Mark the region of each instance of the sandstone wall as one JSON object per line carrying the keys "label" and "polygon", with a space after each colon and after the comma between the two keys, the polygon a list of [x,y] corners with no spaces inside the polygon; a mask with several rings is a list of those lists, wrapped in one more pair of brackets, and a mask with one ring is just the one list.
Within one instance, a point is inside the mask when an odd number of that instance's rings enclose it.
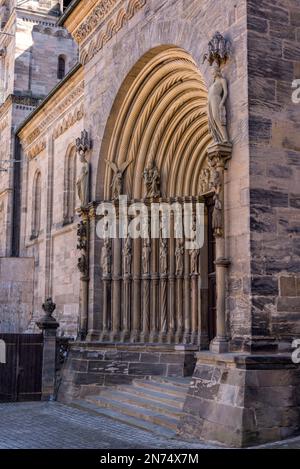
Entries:
{"label": "sandstone wall", "polygon": [[292,81],[300,77],[300,4],[295,0],[260,1],[248,0],[248,51],[250,134],[250,181],[252,280],[251,289],[253,297],[252,316],[252,330],[255,335],[281,338],[289,348],[292,338],[300,334],[300,210],[300,104],[292,103]]}
{"label": "sandstone wall", "polygon": [[34,262],[33,258],[2,258],[0,260],[0,331],[3,333],[13,333],[24,332],[29,326],[33,313],[33,300]]}

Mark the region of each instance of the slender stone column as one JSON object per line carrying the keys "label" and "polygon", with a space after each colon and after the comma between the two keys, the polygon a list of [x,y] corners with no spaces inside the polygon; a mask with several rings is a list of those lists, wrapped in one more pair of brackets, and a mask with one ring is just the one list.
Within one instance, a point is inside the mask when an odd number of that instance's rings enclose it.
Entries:
{"label": "slender stone column", "polygon": [[110,334],[110,316],[109,305],[110,289],[111,279],[108,277],[102,279],[103,287],[103,313],[102,315],[103,321],[101,337],[101,341],[104,342],[109,340]]}
{"label": "slender stone column", "polygon": [[151,323],[150,342],[156,342],[158,337],[158,302],[159,286],[158,265],[157,260],[158,254],[157,250],[158,250],[158,239],[152,239],[152,245],[151,268],[151,300],[150,319]]}
{"label": "slender stone column", "polygon": [[112,322],[111,341],[118,341],[120,338],[121,314],[121,251],[121,241],[118,237],[113,240],[113,264],[112,287]]}
{"label": "slender stone column", "polygon": [[191,293],[190,270],[190,258],[189,253],[187,249],[185,249],[184,260],[184,331],[183,344],[190,344],[191,332]]}
{"label": "slender stone column", "polygon": [[184,261],[184,241],[181,239],[177,239],[176,242],[175,259],[176,257],[176,330],[175,343],[181,343],[183,338],[184,326],[183,303],[183,283]]}
{"label": "slender stone column", "polygon": [[142,257],[143,276],[142,279],[143,299],[142,306],[142,326],[141,341],[146,343],[149,339],[150,329],[150,270],[151,248],[150,239],[143,240]]}
{"label": "slender stone column", "polygon": [[174,335],[175,333],[175,273],[175,250],[174,227],[174,217],[172,213],[171,225],[171,229],[169,247],[169,277],[168,300],[168,335],[167,337],[168,343],[173,343],[175,339]]}
{"label": "slender stone column", "polygon": [[199,269],[199,250],[193,249],[190,254],[191,258],[191,289],[192,293],[191,298],[192,298],[191,313],[191,344],[199,345],[199,333],[198,326],[199,322],[198,313],[198,283],[199,273],[198,275]]}
{"label": "slender stone column", "polygon": [[141,327],[141,239],[134,239],[133,244],[134,247],[133,252],[133,300],[132,323],[131,342],[138,342],[140,337]]}
{"label": "slender stone column", "polygon": [[81,217],[81,222],[78,226],[78,246],[77,246],[81,253],[80,257],[78,260],[78,268],[81,274],[80,281],[80,314],[79,337],[80,340],[85,340],[88,332],[88,319],[89,297],[89,234],[90,230],[89,217],[89,208],[82,208],[78,210]]}
{"label": "slender stone column", "polygon": [[215,204],[213,216],[213,224],[214,234],[216,238],[216,283],[217,305],[216,309],[217,315],[217,334],[210,346],[211,351],[217,353],[225,353],[229,351],[229,342],[226,329],[226,283],[227,269],[231,262],[226,258],[225,241],[225,231],[226,223],[224,205],[225,198],[224,195],[224,171],[226,162],[231,156],[232,148],[232,144],[213,144],[208,149],[208,156],[210,159],[213,170],[213,183],[215,195],[214,196]]}

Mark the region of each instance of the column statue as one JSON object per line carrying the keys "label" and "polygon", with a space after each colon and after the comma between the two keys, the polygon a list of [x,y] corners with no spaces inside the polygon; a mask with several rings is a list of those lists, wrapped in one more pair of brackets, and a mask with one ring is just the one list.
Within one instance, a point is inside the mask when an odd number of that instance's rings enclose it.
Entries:
{"label": "column statue", "polygon": [[208,93],[208,114],[209,126],[213,139],[215,143],[227,143],[229,142],[227,130],[226,114],[226,110],[225,105],[228,95],[228,89],[226,80],[223,76],[220,68],[216,66],[214,73],[214,78],[213,83],[210,87]]}

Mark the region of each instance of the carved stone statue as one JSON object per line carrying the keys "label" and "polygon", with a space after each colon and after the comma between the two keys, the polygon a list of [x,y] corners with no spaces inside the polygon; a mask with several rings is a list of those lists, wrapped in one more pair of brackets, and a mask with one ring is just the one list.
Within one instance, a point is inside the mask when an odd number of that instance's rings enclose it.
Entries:
{"label": "carved stone statue", "polygon": [[207,168],[205,168],[201,170],[200,177],[200,193],[203,194],[204,194],[210,190],[210,178],[211,174],[209,169]]}
{"label": "carved stone statue", "polygon": [[218,192],[216,192],[214,196],[214,207],[212,219],[212,226],[214,230],[215,236],[222,236],[223,234],[223,209],[221,200],[220,200]]}
{"label": "carved stone statue", "polygon": [[184,248],[183,241],[181,240],[177,240],[176,249],[175,248],[176,267],[176,275],[183,275],[184,267]]}
{"label": "carved stone statue", "polygon": [[106,160],[107,165],[112,169],[114,173],[111,186],[112,192],[112,199],[115,200],[121,195],[122,189],[123,179],[123,175],[127,168],[132,162],[134,160],[124,162],[118,167],[116,163],[108,160]]}
{"label": "carved stone statue", "polygon": [[208,52],[204,55],[203,60],[203,64],[207,59],[211,67],[215,61],[220,67],[220,65],[226,63],[230,55],[230,42],[225,39],[220,32],[216,32],[211,40],[208,44]]}
{"label": "carved stone statue", "polygon": [[102,272],[104,277],[109,276],[111,271],[111,249],[110,240],[107,238],[105,238],[103,248],[102,246],[101,255],[101,264]]}
{"label": "carved stone statue", "polygon": [[77,185],[77,190],[81,205],[81,207],[86,207],[89,202],[89,194],[90,172],[90,166],[86,158],[86,154],[90,147],[90,142],[87,131],[85,130],[81,132],[81,137],[76,139],[76,149],[81,161],[82,165],[79,177],[78,177],[76,185]]}
{"label": "carved stone statue", "polygon": [[81,207],[85,207],[88,205],[89,201],[89,181],[90,169],[89,164],[86,159],[84,155],[80,155],[80,160],[82,164],[81,171],[79,176],[77,180],[77,190],[80,201]]}
{"label": "carved stone statue", "polygon": [[198,267],[199,251],[198,249],[194,249],[190,251],[191,261],[191,274],[198,274]]}
{"label": "carved stone statue", "polygon": [[216,67],[214,74],[214,80],[212,85],[210,86],[208,94],[208,114],[209,126],[213,139],[215,143],[228,143],[229,141],[227,132],[226,111],[225,104],[228,96],[228,92],[227,81],[223,76],[221,71],[219,67]]}
{"label": "carved stone statue", "polygon": [[154,160],[151,160],[151,161],[146,169],[144,170],[143,175],[144,181],[146,188],[146,192],[145,196],[153,198],[161,196],[160,195],[160,177],[159,172]]}
{"label": "carved stone statue", "polygon": [[163,238],[161,238],[160,243],[160,273],[163,274],[167,274],[167,267],[168,269],[167,262],[167,257],[168,253],[167,244],[167,240]]}
{"label": "carved stone statue", "polygon": [[150,270],[150,260],[151,248],[150,241],[148,238],[143,240],[142,257],[143,274],[149,274]]}
{"label": "carved stone statue", "polygon": [[78,239],[77,248],[78,250],[82,250],[86,251],[87,249],[87,225],[82,220],[77,226],[77,235]]}
{"label": "carved stone statue", "polygon": [[130,274],[131,272],[132,255],[131,242],[131,238],[128,236],[125,241],[124,247],[123,250],[123,273],[126,274]]}

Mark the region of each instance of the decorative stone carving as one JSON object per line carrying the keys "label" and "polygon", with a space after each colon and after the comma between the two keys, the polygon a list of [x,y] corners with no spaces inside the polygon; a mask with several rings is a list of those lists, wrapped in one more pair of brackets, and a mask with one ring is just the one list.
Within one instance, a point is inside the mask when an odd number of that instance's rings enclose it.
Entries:
{"label": "decorative stone carving", "polygon": [[198,265],[199,253],[200,253],[199,249],[193,249],[190,251],[191,265],[191,274],[198,274]]}
{"label": "decorative stone carving", "polygon": [[148,238],[143,240],[142,257],[143,274],[147,275],[148,274],[150,273],[150,264],[151,246],[150,241]]}
{"label": "decorative stone carving", "polygon": [[123,251],[123,271],[124,275],[128,275],[131,273],[132,253],[131,242],[131,238],[128,236],[125,241]]}
{"label": "decorative stone carving", "polygon": [[213,198],[214,200],[214,206],[212,220],[212,227],[214,231],[215,237],[219,237],[223,236],[223,210],[222,203],[220,199],[219,194],[216,192]]}
{"label": "decorative stone carving", "polygon": [[210,191],[211,189],[210,178],[211,180],[211,172],[209,168],[205,168],[201,170],[200,175],[200,194],[204,194]]}
{"label": "decorative stone carving", "polygon": [[208,44],[208,51],[203,58],[203,63],[207,59],[211,67],[216,61],[218,67],[227,62],[230,55],[230,43],[224,38],[220,32],[216,32],[211,40]]}
{"label": "decorative stone carving", "polygon": [[43,309],[45,313],[45,317],[50,318],[52,317],[52,315],[56,308],[56,304],[53,301],[51,297],[48,297],[45,302],[42,306],[42,310]]}
{"label": "decorative stone carving", "polygon": [[147,168],[144,169],[143,175],[146,191],[145,197],[154,198],[159,197],[160,195],[160,177],[159,172],[154,160],[153,161],[152,159]]}
{"label": "decorative stone carving", "polygon": [[160,272],[162,275],[166,275],[168,271],[168,260],[167,262],[168,254],[168,249],[167,240],[163,238],[161,238],[160,241]]}
{"label": "decorative stone carving", "polygon": [[79,155],[82,166],[80,174],[77,181],[77,188],[79,199],[80,199],[81,207],[86,207],[89,202],[89,193],[90,171],[90,166],[86,159],[86,153],[90,148],[90,142],[87,131],[85,129],[81,134],[81,138],[76,138],[76,150]]}
{"label": "decorative stone carving", "polygon": [[111,243],[109,238],[105,238],[103,246],[101,252],[101,265],[103,277],[107,277],[110,275],[111,271]]}
{"label": "decorative stone carving", "polygon": [[82,254],[80,258],[78,260],[78,265],[77,263],[78,269],[84,277],[88,276],[88,263],[86,254]]}
{"label": "decorative stone carving", "polygon": [[123,176],[125,172],[128,167],[133,161],[134,160],[124,162],[118,168],[117,163],[106,160],[107,165],[111,168],[114,173],[111,186],[112,192],[112,199],[114,200],[118,199],[121,194],[122,190],[123,180]]}
{"label": "decorative stone carving", "polygon": [[227,131],[226,111],[225,104],[228,96],[228,92],[227,81],[223,76],[220,68],[218,66],[214,72],[214,79],[212,84],[209,89],[208,94],[208,114],[209,128],[215,143],[228,143],[229,141]]}
{"label": "decorative stone carving", "polygon": [[77,226],[77,234],[78,240],[77,249],[82,250],[87,250],[88,246],[87,245],[88,238],[87,227],[86,222],[82,221]]}
{"label": "decorative stone carving", "polygon": [[175,255],[176,261],[176,275],[178,276],[182,276],[184,271],[184,244],[182,240],[177,240],[176,243]]}

